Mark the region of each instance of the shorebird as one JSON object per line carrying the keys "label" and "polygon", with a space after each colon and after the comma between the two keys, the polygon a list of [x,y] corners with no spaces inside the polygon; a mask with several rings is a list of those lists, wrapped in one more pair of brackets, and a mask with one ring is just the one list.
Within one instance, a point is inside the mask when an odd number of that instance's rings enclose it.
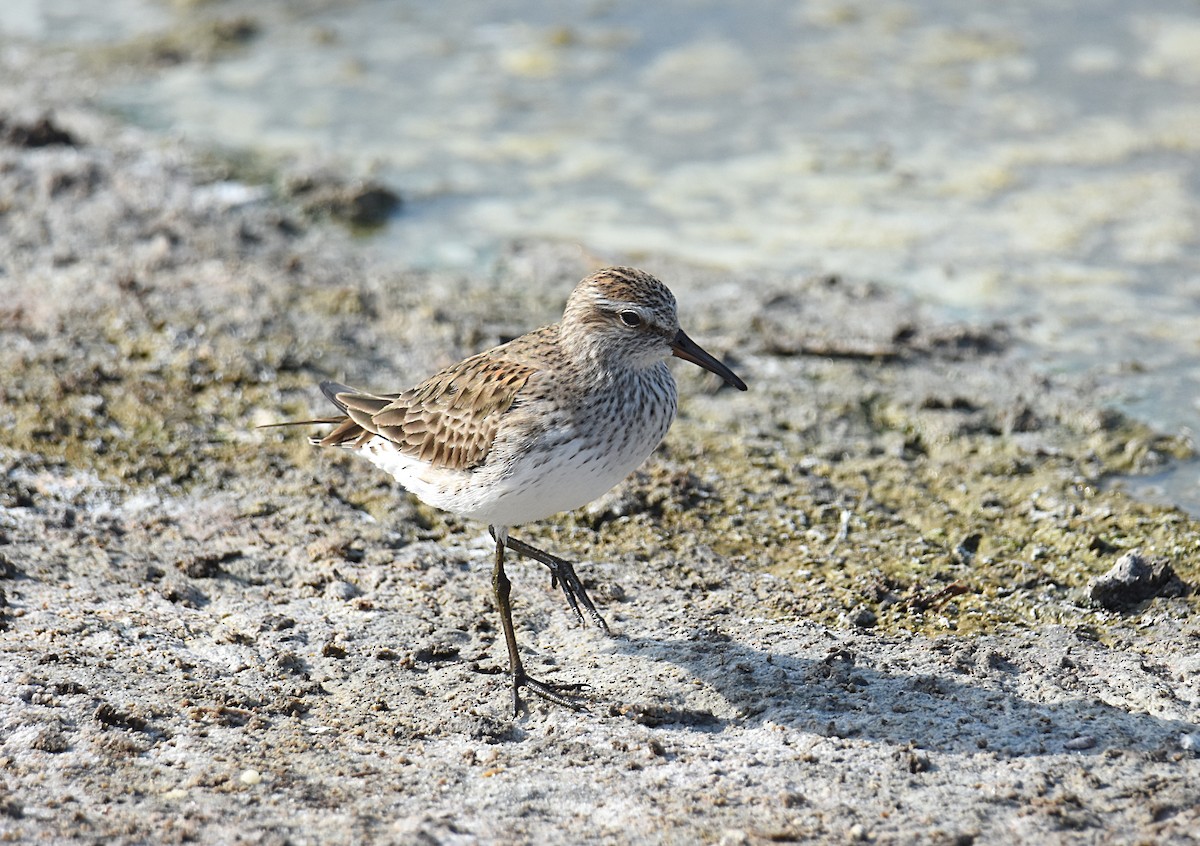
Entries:
{"label": "shorebird", "polygon": [[677,390],[665,360],[673,355],[705,368],[742,392],[747,386],[726,366],[696,344],[679,328],[675,298],[663,283],[639,269],[615,266],[592,274],[580,282],[570,295],[561,321],[475,355],[437,373],[415,387],[399,393],[369,393],[332,382],[321,382],[320,391],[338,408],[340,416],[273,425],[337,424],[328,435],[309,439],[315,445],[352,449],[389,474],[427,505],[487,524],[495,543],[493,589],[508,652],[513,716],[520,714],[522,688],[550,702],[578,710],[581,706],[568,696],[584,685],[541,682],[527,674],[520,656],[511,614],[510,583],[504,569],[506,548],[544,564],[581,623],[585,622],[581,606],[603,632],[609,629],[569,562],[516,539],[509,528],[580,507],[604,494],[642,464],[664,436],[676,415]]}

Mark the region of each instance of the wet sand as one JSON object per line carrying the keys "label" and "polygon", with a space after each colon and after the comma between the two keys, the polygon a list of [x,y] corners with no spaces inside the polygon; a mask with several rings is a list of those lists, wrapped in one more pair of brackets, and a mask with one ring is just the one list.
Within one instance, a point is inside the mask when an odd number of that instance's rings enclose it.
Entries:
{"label": "wet sand", "polygon": [[[1111,473],[1155,472],[1189,447],[1093,403],[1087,385],[1046,378],[1026,366],[1020,326],[943,324],[867,279],[727,275],[645,255],[635,259],[674,288],[687,331],[746,378],[749,394],[720,389],[714,377],[679,368],[682,414],[663,446],[631,480],[588,509],[521,529],[526,540],[573,558],[615,635],[579,627],[537,564],[512,567],[518,635],[535,676],[588,684],[586,714],[538,704],[510,720],[485,531],[419,506],[363,461],[309,447],[300,433],[253,429],[257,423],[327,412],[314,384],[325,377],[391,390],[497,341],[555,320],[574,281],[613,256],[593,257],[567,245],[515,242],[487,275],[416,272],[382,261],[338,222],[273,187],[241,182],[236,165],[114,122],[89,104],[89,82],[71,60],[9,54],[0,70],[0,509],[0,835],[18,841],[341,843],[364,842],[875,842],[879,843],[1160,842],[1194,836],[1200,760],[1200,628],[1192,586],[1200,580],[1200,526],[1178,510],[1137,502],[1103,484]],[[1098,606],[1087,586],[1133,548],[1166,560],[1179,578],[1121,611]],[[360,190],[325,175],[327,196]]]}

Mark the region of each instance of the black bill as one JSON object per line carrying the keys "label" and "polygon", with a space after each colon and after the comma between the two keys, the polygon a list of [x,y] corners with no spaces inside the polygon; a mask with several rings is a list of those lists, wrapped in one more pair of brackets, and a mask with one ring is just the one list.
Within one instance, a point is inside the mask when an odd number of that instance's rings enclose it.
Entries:
{"label": "black bill", "polygon": [[727,367],[689,338],[683,331],[679,330],[671,343],[673,355],[697,365],[719,376],[729,385],[742,391],[748,390],[746,384]]}

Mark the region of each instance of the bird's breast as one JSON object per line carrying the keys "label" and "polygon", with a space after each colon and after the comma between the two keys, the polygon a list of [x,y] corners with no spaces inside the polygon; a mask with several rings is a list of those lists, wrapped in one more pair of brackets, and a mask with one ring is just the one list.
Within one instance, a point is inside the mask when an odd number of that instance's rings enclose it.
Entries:
{"label": "bird's breast", "polygon": [[526,439],[514,438],[481,468],[479,477],[492,477],[491,495],[479,503],[478,513],[464,515],[499,525],[515,525],[584,506],[611,489],[645,461],[666,433],[675,417],[677,401],[674,383],[664,363],[657,378],[636,379],[588,394],[584,401],[541,412],[541,425],[536,424],[537,409],[529,409],[537,435]]}

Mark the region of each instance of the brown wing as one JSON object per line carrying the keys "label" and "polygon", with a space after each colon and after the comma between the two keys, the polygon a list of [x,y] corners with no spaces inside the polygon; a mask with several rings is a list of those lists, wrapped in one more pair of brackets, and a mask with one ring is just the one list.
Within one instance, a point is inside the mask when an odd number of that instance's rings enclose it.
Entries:
{"label": "brown wing", "polygon": [[348,415],[333,432],[316,442],[324,446],[362,446],[375,434],[392,441],[405,453],[444,468],[465,469],[478,465],[485,459],[492,445],[504,414],[512,405],[518,393],[537,368],[529,364],[506,360],[492,350],[469,358],[435,375],[413,389],[397,395],[378,395],[360,392],[334,383],[322,383],[322,391]]}

